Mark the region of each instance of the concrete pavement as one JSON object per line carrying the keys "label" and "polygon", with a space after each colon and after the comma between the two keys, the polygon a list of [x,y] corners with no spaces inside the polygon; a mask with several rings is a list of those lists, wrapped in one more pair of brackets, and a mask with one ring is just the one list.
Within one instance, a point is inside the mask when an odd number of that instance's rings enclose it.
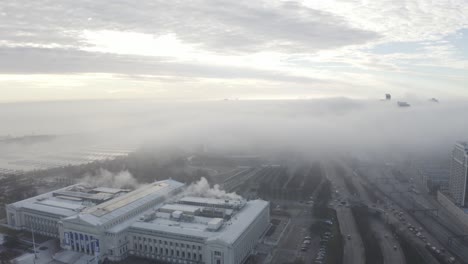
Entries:
{"label": "concrete pavement", "polygon": [[[339,223],[340,231],[343,234],[344,245],[343,264],[361,264],[365,263],[364,248],[363,243],[356,226],[351,210],[348,208],[338,208],[336,210]],[[348,234],[352,238],[348,239]]]}
{"label": "concrete pavement", "polygon": [[[335,205],[338,220],[341,234],[342,234],[344,243],[343,262],[345,264],[361,264],[365,263],[365,256],[363,243],[360,235],[357,228],[351,209],[346,207],[342,206]],[[349,197],[351,196],[348,190],[344,187],[345,185],[341,178],[337,176],[336,171],[329,164],[326,168],[328,178],[332,181],[334,187],[339,187],[342,191],[341,195]],[[351,239],[348,239],[348,235],[350,235]]]}
{"label": "concrete pavement", "polygon": [[396,264],[394,263],[402,264],[406,263],[404,254],[402,249],[399,243],[393,236],[390,232],[384,232],[388,230],[384,224],[380,221],[371,221],[372,229],[375,230],[382,230],[382,232],[374,232],[379,240],[379,243],[381,247],[383,256],[384,264]]}

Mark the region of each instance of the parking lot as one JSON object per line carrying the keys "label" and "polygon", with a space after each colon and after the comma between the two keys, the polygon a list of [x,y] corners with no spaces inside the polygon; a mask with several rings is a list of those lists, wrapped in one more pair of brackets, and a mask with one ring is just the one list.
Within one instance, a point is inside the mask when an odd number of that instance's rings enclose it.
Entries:
{"label": "parking lot", "polygon": [[[297,203],[285,210],[291,216],[290,221],[281,238],[275,251],[273,252],[272,263],[277,264],[289,263],[295,260],[308,260],[314,258],[319,247],[320,238],[316,236],[312,236],[310,233],[310,226],[313,221],[311,213],[311,204]],[[304,245],[304,240],[308,241]],[[304,238],[309,237],[309,240]]]}

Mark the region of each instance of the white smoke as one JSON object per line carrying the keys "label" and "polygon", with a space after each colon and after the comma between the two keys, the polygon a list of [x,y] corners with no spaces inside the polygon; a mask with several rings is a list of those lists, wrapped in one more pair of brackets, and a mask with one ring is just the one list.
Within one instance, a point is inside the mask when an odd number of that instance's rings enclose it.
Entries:
{"label": "white smoke", "polygon": [[228,193],[225,191],[220,189],[219,185],[217,184],[212,187],[211,187],[206,178],[202,177],[199,181],[193,183],[187,187],[183,194],[185,196],[191,196],[211,198],[226,199],[242,199],[242,197],[235,193]]}
{"label": "white smoke", "polygon": [[140,185],[130,172],[126,171],[122,171],[117,173],[113,173],[109,171],[104,169],[100,169],[98,173],[94,175],[90,174],[86,174],[80,181],[80,183],[89,185],[94,186],[98,186],[114,188],[128,188],[130,187],[134,189],[138,188]]}

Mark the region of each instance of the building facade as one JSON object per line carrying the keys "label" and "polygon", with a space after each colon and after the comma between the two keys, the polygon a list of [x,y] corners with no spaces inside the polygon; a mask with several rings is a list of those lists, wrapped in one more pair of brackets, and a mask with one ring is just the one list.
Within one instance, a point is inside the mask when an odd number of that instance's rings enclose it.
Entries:
{"label": "building facade", "polygon": [[458,142],[455,146],[452,152],[451,159],[451,163],[449,185],[449,193],[452,198],[457,205],[463,207],[468,205],[467,185],[468,183],[467,179],[468,173],[468,143],[464,142]]}
{"label": "building facade", "polygon": [[24,230],[33,231],[42,235],[53,237],[59,237],[59,222],[64,218],[75,215],[79,212],[88,208],[110,200],[120,195],[126,194],[129,190],[106,188],[92,188],[80,185],[74,185],[43,194],[11,204],[6,206],[7,222],[10,227],[17,230]]}
{"label": "building facade", "polygon": [[[113,188],[114,194],[107,196],[105,201],[92,203],[72,199],[55,205],[63,207],[69,202],[74,205],[67,214],[55,215],[53,226],[42,223],[56,208],[48,210],[37,208],[37,215],[42,212],[40,224],[49,227],[51,236],[58,237],[62,248],[67,251],[96,257],[100,260],[121,261],[132,255],[144,258],[174,263],[237,264],[243,263],[251,253],[270,225],[269,203],[261,200],[247,201],[241,198],[235,199],[223,197],[193,197],[184,195],[185,185],[171,179],[150,184],[130,192]],[[7,206],[11,216],[10,226],[17,229],[28,229],[16,219],[25,209],[39,200],[54,204],[58,192],[69,191],[69,189],[55,191],[45,196],[39,196]],[[95,188],[93,194],[98,191],[102,192],[104,188]]]}

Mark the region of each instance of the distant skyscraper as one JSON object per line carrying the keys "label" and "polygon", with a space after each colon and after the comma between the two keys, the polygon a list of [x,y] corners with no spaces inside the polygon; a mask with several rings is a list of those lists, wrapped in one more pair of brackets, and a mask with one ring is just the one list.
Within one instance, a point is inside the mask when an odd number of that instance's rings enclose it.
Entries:
{"label": "distant skyscraper", "polygon": [[398,101],[397,104],[399,107],[410,107],[410,104],[406,102]]}
{"label": "distant skyscraper", "polygon": [[467,179],[468,177],[468,142],[458,142],[455,146],[452,152],[451,164],[449,184],[449,191],[451,196],[454,200],[457,205],[463,206],[468,205],[467,185],[468,183]]}

